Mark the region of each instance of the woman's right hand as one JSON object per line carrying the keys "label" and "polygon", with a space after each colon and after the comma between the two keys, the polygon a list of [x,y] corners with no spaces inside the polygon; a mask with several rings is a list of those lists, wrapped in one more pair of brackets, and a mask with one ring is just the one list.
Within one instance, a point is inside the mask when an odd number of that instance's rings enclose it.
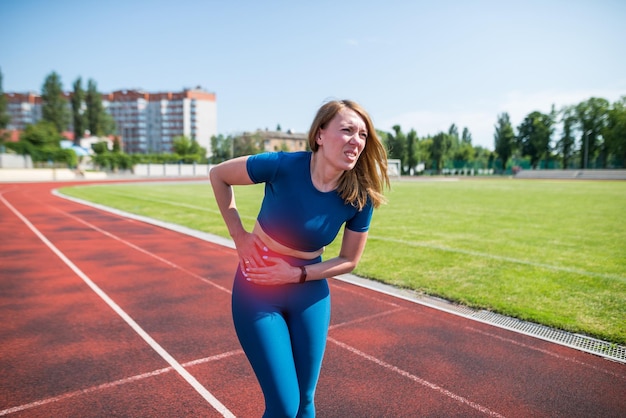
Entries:
{"label": "woman's right hand", "polygon": [[264,243],[256,234],[244,232],[234,238],[235,244],[237,250],[244,275],[246,274],[246,268],[252,267],[253,268],[259,267],[265,265],[263,257],[264,253],[268,251],[268,250]]}

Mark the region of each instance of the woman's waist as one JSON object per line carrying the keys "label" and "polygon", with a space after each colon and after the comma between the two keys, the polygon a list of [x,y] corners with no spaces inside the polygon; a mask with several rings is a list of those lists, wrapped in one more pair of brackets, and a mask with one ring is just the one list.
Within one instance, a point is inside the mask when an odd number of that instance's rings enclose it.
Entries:
{"label": "woman's waist", "polygon": [[287,256],[305,260],[310,260],[319,258],[324,253],[324,247],[321,248],[315,251],[304,251],[293,249],[278,242],[269,236],[262,228],[258,221],[254,225],[253,233],[259,237],[269,249],[276,253]]}

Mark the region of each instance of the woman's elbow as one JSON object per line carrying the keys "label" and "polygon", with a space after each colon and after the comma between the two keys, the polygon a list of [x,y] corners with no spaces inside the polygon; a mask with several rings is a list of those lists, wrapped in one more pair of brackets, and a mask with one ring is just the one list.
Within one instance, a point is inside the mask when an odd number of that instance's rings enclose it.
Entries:
{"label": "woman's elbow", "polygon": [[355,270],[360,260],[346,259],[344,266],[346,273],[350,273],[354,270]]}
{"label": "woman's elbow", "polygon": [[213,166],[209,171],[209,178],[211,182],[211,183],[216,182],[218,181],[219,175],[219,167],[217,166]]}

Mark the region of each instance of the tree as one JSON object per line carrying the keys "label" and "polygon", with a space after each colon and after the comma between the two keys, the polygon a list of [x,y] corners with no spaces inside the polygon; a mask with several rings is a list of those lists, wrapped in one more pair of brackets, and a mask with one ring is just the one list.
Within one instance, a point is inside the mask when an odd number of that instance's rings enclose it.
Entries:
{"label": "tree", "polygon": [[459,136],[459,135],[457,126],[453,123],[449,128],[448,134],[453,137],[457,138],[458,140]]}
{"label": "tree", "polygon": [[562,134],[560,139],[557,143],[555,149],[561,157],[562,165],[562,169],[568,169],[570,161],[573,157],[576,139],[574,135],[574,131],[577,119],[576,120],[575,108],[572,106],[566,106],[560,111],[561,118],[560,120],[562,124]]}
{"label": "tree", "polygon": [[476,168],[489,169],[493,168],[493,164],[494,156],[495,152],[481,146],[473,147],[475,155],[474,158]]}
{"label": "tree", "polygon": [[515,148],[515,135],[511,124],[509,115],[505,112],[498,116],[497,124],[495,125],[494,144],[495,151],[501,160],[503,172],[506,170],[506,166]]}
{"label": "tree", "polygon": [[433,170],[433,163],[434,159],[431,153],[432,146],[433,142],[432,137],[427,137],[423,138],[419,141],[418,151],[420,158],[420,162],[424,162],[424,168],[427,170]]}
{"label": "tree", "polygon": [[80,145],[80,138],[82,138],[85,130],[85,126],[83,114],[84,110],[84,91],[82,87],[82,80],[79,76],[73,84],[73,92],[71,100],[74,134],[74,141],[76,145]]}
{"label": "tree", "polygon": [[205,157],[207,155],[207,151],[206,148],[200,146],[200,145],[196,140],[192,140],[190,148],[190,155],[194,155],[199,157],[200,159]]}
{"label": "tree", "polygon": [[[6,129],[10,121],[10,116],[7,111],[8,107],[8,102],[7,98],[4,93],[3,88],[3,75],[0,69],[0,130]],[[2,140],[1,136],[0,140]]]}
{"label": "tree", "polygon": [[192,154],[191,150],[192,146],[192,140],[185,136],[178,136],[173,139],[173,144],[172,148],[175,153],[181,156]]}
{"label": "tree", "polygon": [[224,137],[221,133],[220,135],[211,137],[211,146],[212,154],[209,161],[213,164],[218,164],[222,162],[232,158],[233,144],[233,138],[229,136],[230,137]]}
{"label": "tree", "polygon": [[532,168],[537,168],[538,162],[544,157],[549,156],[550,150],[550,142],[553,131],[553,119],[548,115],[535,111],[527,116],[518,128],[517,145],[521,151],[523,156],[529,156]]}
{"label": "tree", "polygon": [[51,121],[41,120],[35,124],[28,124],[20,136],[20,153],[30,155],[33,161],[47,161],[54,160],[57,153],[61,150],[59,145],[61,138],[57,128]]}
{"label": "tree", "polygon": [[402,131],[400,125],[394,125],[392,128],[395,134],[387,133],[388,158],[393,159],[399,159],[401,162],[401,169],[404,174],[405,171],[405,165],[408,161],[407,148],[407,142],[406,137]]}
{"label": "tree", "polygon": [[407,142],[407,164],[408,168],[407,170],[408,174],[412,174],[413,171],[417,165],[418,162],[419,140],[417,136],[417,132],[413,129],[411,129],[408,134],[406,138]]}
{"label": "tree", "polygon": [[623,96],[621,99],[614,103],[608,113],[607,122],[606,126],[603,132],[603,136],[607,145],[608,150],[622,168],[626,168],[626,96]]}
{"label": "tree", "polygon": [[101,94],[97,90],[97,83],[92,79],[88,79],[87,91],[85,97],[87,126],[91,134],[95,136],[100,136],[104,134],[104,123],[103,117],[104,111]]}
{"label": "tree", "polygon": [[472,143],[472,136],[470,132],[467,127],[464,127],[463,131],[462,132],[461,142],[464,144],[468,144],[471,145]]}
{"label": "tree", "polygon": [[467,167],[474,159],[476,154],[476,150],[470,144],[465,142],[461,142],[453,152],[452,157],[455,168],[460,168]]}
{"label": "tree", "polygon": [[450,142],[445,154],[444,153],[444,158],[447,157],[455,161],[455,155],[459,149],[460,143],[459,133],[456,124],[453,123],[449,128],[448,135]]}
{"label": "tree", "polygon": [[53,72],[46,77],[42,90],[41,99],[42,97],[42,119],[51,122],[57,130],[60,133],[66,130],[69,122],[69,115],[67,111],[66,104],[67,103],[63,95],[63,89],[60,77],[56,72]]}
{"label": "tree", "polygon": [[435,162],[435,167],[434,167],[437,172],[441,171],[443,159],[446,154],[450,148],[453,140],[451,135],[441,132],[439,134],[435,135],[432,139],[431,149],[430,150],[431,156]]}
{"label": "tree", "polygon": [[[576,107],[576,114],[578,121],[578,126],[581,132],[581,150],[580,154],[581,158],[581,168],[588,168],[589,162],[589,158],[595,158],[601,149],[599,142],[602,132],[606,125],[606,121],[609,107],[609,102],[605,99],[592,97],[586,101],[579,103]],[[603,167],[606,167],[606,152],[603,156]]]}
{"label": "tree", "polygon": [[174,152],[182,158],[183,162],[188,163],[195,161],[197,162],[201,160],[206,153],[206,150],[198,144],[198,142],[189,138],[185,136],[178,136],[173,139],[173,148]]}
{"label": "tree", "polygon": [[246,155],[252,155],[257,154],[263,151],[263,139],[260,134],[257,132],[251,135],[244,135],[234,138],[233,143],[233,157],[236,157]]}

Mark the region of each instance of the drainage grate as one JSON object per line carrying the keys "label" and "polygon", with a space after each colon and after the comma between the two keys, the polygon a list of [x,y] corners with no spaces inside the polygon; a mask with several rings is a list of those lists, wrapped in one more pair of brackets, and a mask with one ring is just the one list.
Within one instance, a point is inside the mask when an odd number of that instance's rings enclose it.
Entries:
{"label": "drainage grate", "polygon": [[337,278],[354,284],[379,291],[451,313],[518,332],[538,338],[600,356],[622,363],[626,363],[626,347],[585,336],[564,331],[510,317],[484,310],[478,310],[461,305],[455,304],[444,299],[425,295],[415,291],[400,288],[348,274],[337,277]]}
{"label": "drainage grate", "polygon": [[542,325],[528,322],[487,311],[482,310],[476,312],[468,317],[488,323],[500,326],[504,328],[516,331],[583,351],[602,356],[622,363],[626,363],[626,347],[578,334],[574,334],[566,331],[555,329]]}

